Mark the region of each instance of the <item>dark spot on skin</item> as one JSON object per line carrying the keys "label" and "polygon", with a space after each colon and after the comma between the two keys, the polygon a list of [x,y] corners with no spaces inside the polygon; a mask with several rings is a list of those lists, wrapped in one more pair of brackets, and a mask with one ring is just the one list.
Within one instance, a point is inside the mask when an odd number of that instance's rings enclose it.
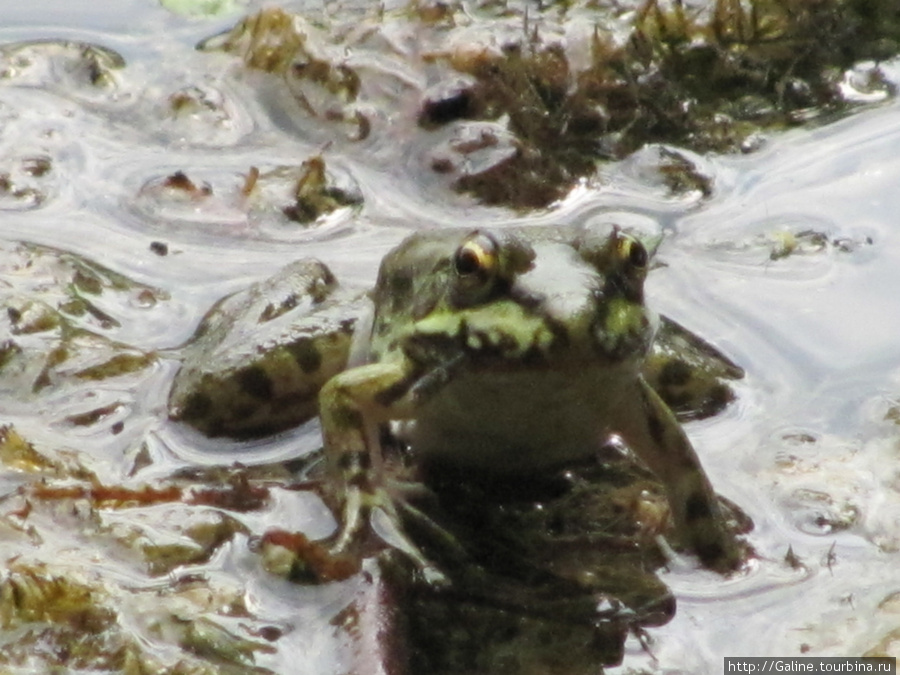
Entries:
{"label": "dark spot on skin", "polygon": [[518,346],[517,340],[510,335],[503,334],[501,337],[497,345],[501,353],[508,353],[514,351]]}
{"label": "dark spot on skin", "polygon": [[553,337],[551,344],[547,351],[554,353],[563,351],[570,345],[570,339],[567,327],[564,323],[556,320],[545,318],[544,323],[551,333]]}
{"label": "dark spot on skin", "polygon": [[726,385],[722,384],[718,384],[709,390],[708,395],[708,404],[712,412],[709,414],[714,414],[722,409],[734,399],[734,392]]}
{"label": "dark spot on skin", "polygon": [[469,323],[467,319],[464,318],[460,320],[457,331],[457,340],[459,344],[463,345],[467,344],[469,339],[470,333],[470,328]]}
{"label": "dark spot on skin", "polygon": [[409,390],[412,383],[412,378],[405,378],[405,379],[395,383],[389,387],[378,392],[374,397],[376,402],[380,405],[386,407],[403,397]]}
{"label": "dark spot on skin", "polygon": [[415,334],[405,337],[401,343],[393,342],[390,346],[390,350],[400,348],[411,361],[418,364],[438,364],[446,361],[459,354],[461,345],[465,345],[465,341],[468,336],[468,330],[461,330],[459,338],[449,335],[419,335]]}
{"label": "dark spot on skin", "polygon": [[237,376],[241,389],[248,394],[259,400],[271,400],[274,394],[271,380],[263,369],[259,367],[249,367],[240,371]]}
{"label": "dark spot on skin", "polygon": [[317,400],[318,392],[294,392],[289,394],[281,395],[272,401],[270,405],[272,412],[278,414],[289,413],[291,418],[298,424],[309,419],[317,414],[315,411],[305,412],[315,408]]}
{"label": "dark spot on skin", "polygon": [[685,517],[688,523],[692,523],[704,519],[711,518],[712,514],[709,502],[699,494],[695,493],[687,500],[686,506]]}
{"label": "dark spot on skin", "polygon": [[[494,360],[506,358],[516,351],[519,345],[513,336],[505,334],[498,336],[491,336],[487,331],[468,331],[467,340],[462,346],[469,356],[475,360],[482,359]],[[473,341],[477,346],[473,347],[468,342]]]}
{"label": "dark spot on skin", "polygon": [[387,292],[394,308],[407,304],[411,295],[413,287],[413,281],[410,274],[397,272],[387,279]]}
{"label": "dark spot on skin", "polygon": [[679,360],[670,360],[664,365],[659,374],[658,381],[663,386],[684,386],[689,382],[692,376],[692,368],[686,363]]}
{"label": "dark spot on skin", "polygon": [[449,382],[457,368],[466,361],[462,354],[455,357],[439,366],[421,374],[413,374],[408,379],[411,383],[409,394],[414,401],[419,402],[429,399]]}
{"label": "dark spot on skin", "polygon": [[543,364],[547,361],[547,356],[544,350],[535,345],[531,345],[523,354],[521,360],[524,366],[535,366]]}
{"label": "dark spot on skin", "polygon": [[192,421],[201,419],[209,415],[212,409],[212,401],[206,394],[200,393],[194,393],[188,396],[178,415],[179,419],[187,421]]}
{"label": "dark spot on skin", "polygon": [[302,338],[287,346],[287,349],[304,373],[313,373],[319,370],[322,360],[321,355],[316,348],[313,340],[309,338]]}
{"label": "dark spot on skin", "polygon": [[485,332],[480,330],[470,330],[467,323],[462,322],[460,334],[465,337],[461,344],[467,354],[474,357],[481,356],[496,356],[498,351],[496,347],[490,343]]}

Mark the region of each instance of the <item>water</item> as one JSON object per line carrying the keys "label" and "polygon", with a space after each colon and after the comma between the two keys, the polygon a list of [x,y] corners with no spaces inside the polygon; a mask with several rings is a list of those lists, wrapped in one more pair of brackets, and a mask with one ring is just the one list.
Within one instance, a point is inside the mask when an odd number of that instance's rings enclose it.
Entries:
{"label": "water", "polygon": [[[99,44],[120,53],[127,63],[106,87],[91,86],[77,57],[81,48],[38,45],[5,57],[12,76],[0,82],[0,169],[28,193],[0,195],[0,284],[17,292],[52,293],[60,264],[53,253],[40,274],[12,264],[15,242],[43,245],[90,259],[152,290],[153,303],[142,302],[139,288],[107,293],[96,302],[120,323],[103,330],[109,338],[147,351],[175,348],[190,336],[201,316],[215,300],[302,256],[320,257],[346,282],[370,284],[380,257],[411,229],[477,222],[496,224],[564,224],[598,216],[663,227],[666,233],[648,289],[649,303],[714,343],[747,370],[737,401],[723,415],[687,426],[715,487],[747,510],[757,526],[749,538],[759,556],[745,573],[726,580],[679,560],[660,576],[678,597],[678,614],[669,624],[651,630],[650,656],[632,637],[621,672],[642,667],[654,672],[719,673],[723,656],[900,654],[898,594],[900,590],[900,448],[890,412],[900,394],[900,315],[896,291],[900,278],[900,235],[894,221],[900,210],[900,107],[893,101],[821,127],[771,135],[755,154],[696,158],[713,183],[713,195],[671,194],[660,184],[645,153],[605,168],[549,210],[517,214],[454,194],[428,166],[448,132],[425,133],[415,126],[416,106],[427,78],[403,61],[415,38],[399,26],[377,33],[373,19],[359,19],[361,50],[383,40],[393,47],[367,71],[373,131],[364,141],[347,140],[344,125],[309,120],[264,74],[245,71],[232,56],[194,51],[196,42],[233,25],[248,8],[217,18],[180,18],[150,3],[136,1],[73,9],[54,2],[0,6],[0,42],[61,39]],[[254,627],[277,626],[283,633],[272,651],[256,651],[255,664],[279,673],[294,672],[300,654],[305,673],[343,672],[347,647],[328,623],[360,592],[358,580],[317,587],[295,586],[265,573],[248,549],[247,536],[275,526],[324,537],[334,523],[314,496],[273,488],[274,503],[262,512],[236,515],[243,529],[206,560],[157,578],[144,574],[125,544],[142,535],[159,544],[200,516],[162,505],[102,516],[94,536],[79,533],[87,517],[45,506],[30,518],[39,530],[59,537],[36,544],[16,530],[0,529],[1,557],[45,561],[56,572],[116,579],[126,626],[150,633],[156,592],[196,613],[240,598]],[[93,386],[65,384],[36,395],[3,390],[2,419],[47,454],[68,453],[106,484],[163,479],[179,468],[284,461],[316,447],[315,426],[246,446],[200,439],[166,421],[165,398],[176,363],[164,354],[152,368]],[[240,192],[250,167],[295,166],[320,151],[331,170],[356,184],[365,206],[341,209],[309,227],[290,222],[278,211],[279,180],[255,203]],[[166,190],[164,180],[178,170],[213,192],[206,197]],[[211,580],[205,602],[166,582],[189,573]],[[181,93],[212,103],[193,115],[172,116],[169,97]],[[71,418],[109,404],[113,410],[92,424],[73,424]],[[12,472],[3,476],[0,489],[9,493],[25,479]],[[48,158],[53,168],[39,176],[33,158]],[[783,562],[789,548],[803,563],[795,569]],[[169,255],[152,253],[151,242],[165,242]],[[896,64],[887,64],[888,78],[898,82]]]}

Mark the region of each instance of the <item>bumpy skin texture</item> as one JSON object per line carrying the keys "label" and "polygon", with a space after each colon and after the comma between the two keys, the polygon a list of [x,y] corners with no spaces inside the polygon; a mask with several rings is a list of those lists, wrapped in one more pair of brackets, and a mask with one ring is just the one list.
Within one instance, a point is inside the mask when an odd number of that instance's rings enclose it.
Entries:
{"label": "bumpy skin texture", "polygon": [[224,298],[207,313],[191,342],[183,352],[184,364],[176,377],[169,395],[170,417],[187,423],[209,436],[257,437],[277,432],[306,421],[318,413],[318,394],[324,383],[345,368],[357,314],[362,310],[362,294],[343,291],[326,265],[314,259],[303,259],[285,267],[272,277],[243,292]]}
{"label": "bumpy skin texture", "polygon": [[505,229],[496,231],[459,229],[413,234],[384,258],[372,297],[374,308],[370,334],[361,336],[365,362],[331,378],[322,389],[319,400],[326,455],[343,507],[342,528],[334,543],[334,551],[343,551],[359,536],[371,508],[379,506],[396,526],[395,537],[414,558],[418,550],[402,537],[395,499],[386,489],[379,442],[382,427],[389,422],[408,421],[406,437],[416,456],[496,474],[520,475],[538,472],[590,455],[609,434],[618,434],[660,479],[668,496],[679,540],[695,552],[706,566],[723,571],[739,566],[742,554],[692,446],[670,410],[644,380],[640,371],[653,339],[656,322],[642,301],[648,256],[640,242],[615,227]]}

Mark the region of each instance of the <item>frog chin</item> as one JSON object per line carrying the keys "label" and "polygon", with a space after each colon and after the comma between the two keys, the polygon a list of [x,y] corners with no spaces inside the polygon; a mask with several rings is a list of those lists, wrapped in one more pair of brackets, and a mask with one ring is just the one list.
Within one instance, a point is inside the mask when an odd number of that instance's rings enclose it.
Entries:
{"label": "frog chin", "polygon": [[613,419],[629,381],[633,381],[635,364],[626,362],[613,366],[584,363],[542,365],[535,368],[507,368],[503,359],[457,373],[449,382],[418,408],[415,421],[403,423],[397,430],[416,456],[465,467],[480,468],[496,473],[529,473],[591,455],[612,431],[603,421]]}

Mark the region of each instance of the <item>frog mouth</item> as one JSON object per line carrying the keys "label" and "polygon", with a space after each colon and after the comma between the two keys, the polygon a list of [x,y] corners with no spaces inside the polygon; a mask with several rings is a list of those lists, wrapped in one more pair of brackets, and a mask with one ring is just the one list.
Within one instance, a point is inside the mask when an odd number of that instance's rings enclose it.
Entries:
{"label": "frog mouth", "polygon": [[540,369],[555,368],[585,368],[599,363],[612,364],[643,357],[650,345],[653,333],[652,319],[639,307],[625,317],[610,318],[606,313],[597,313],[585,324],[570,326],[549,317],[543,317],[541,327],[527,336],[521,332],[510,333],[503,326],[487,330],[478,330],[463,325],[457,342],[468,362],[480,369],[509,370],[523,367]]}

